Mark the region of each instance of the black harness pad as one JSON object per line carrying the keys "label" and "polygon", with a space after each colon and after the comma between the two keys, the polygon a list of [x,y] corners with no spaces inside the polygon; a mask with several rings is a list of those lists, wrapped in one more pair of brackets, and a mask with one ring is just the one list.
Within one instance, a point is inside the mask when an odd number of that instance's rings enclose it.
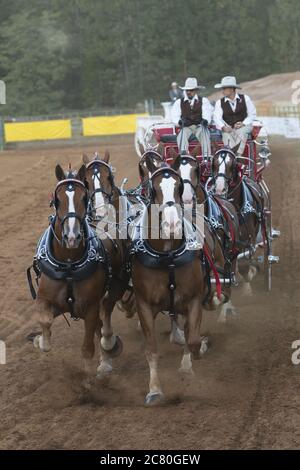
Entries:
{"label": "black harness pad", "polygon": [[243,203],[242,207],[240,211],[241,216],[244,217],[249,214],[253,213],[254,214],[258,217],[260,217],[261,208],[261,204],[258,203],[256,198],[254,197],[252,192],[246,179],[243,179],[241,183],[242,187]]}
{"label": "black harness pad", "polygon": [[71,277],[73,281],[81,281],[90,277],[98,268],[100,264],[106,264],[106,254],[103,245],[89,225],[85,220],[84,227],[85,236],[88,240],[84,256],[76,262],[66,263],[56,260],[53,256],[52,251],[53,233],[52,229],[54,225],[54,221],[52,221],[50,226],[46,230],[39,241],[35,258],[35,263],[39,271],[54,280],[66,280]]}
{"label": "black harness pad", "polygon": [[175,268],[183,266],[188,264],[194,261],[199,255],[199,250],[190,250],[186,248],[185,241],[179,249],[169,252],[158,252],[152,249],[146,240],[140,241],[135,243],[134,252],[135,252],[135,256],[142,265],[148,268],[159,269],[168,269],[171,263]]}

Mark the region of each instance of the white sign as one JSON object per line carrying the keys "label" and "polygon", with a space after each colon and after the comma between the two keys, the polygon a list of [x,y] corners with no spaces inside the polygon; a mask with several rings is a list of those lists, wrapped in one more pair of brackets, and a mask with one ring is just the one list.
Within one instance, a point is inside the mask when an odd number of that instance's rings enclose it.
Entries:
{"label": "white sign", "polygon": [[263,123],[266,128],[269,135],[282,135],[288,138],[300,138],[300,119],[297,117],[266,117],[258,117]]}
{"label": "white sign", "polygon": [[0,104],[1,104],[5,105],[6,103],[6,86],[4,81],[0,80]]}
{"label": "white sign", "polygon": [[6,363],[6,345],[4,341],[0,340],[0,365],[5,365]]}

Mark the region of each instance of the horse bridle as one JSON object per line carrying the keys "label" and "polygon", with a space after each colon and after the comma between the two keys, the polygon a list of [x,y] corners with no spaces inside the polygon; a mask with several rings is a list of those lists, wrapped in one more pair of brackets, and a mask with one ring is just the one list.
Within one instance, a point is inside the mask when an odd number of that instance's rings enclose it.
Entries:
{"label": "horse bridle", "polygon": [[95,189],[90,193],[89,198],[90,196],[90,201],[92,201],[97,193],[101,193],[108,198],[107,199],[110,204],[113,197],[114,191],[116,187],[114,182],[114,178],[112,172],[111,166],[105,162],[101,160],[94,160],[90,162],[89,162],[85,169],[89,169],[92,165],[97,165],[98,167],[99,168],[94,168],[93,175],[98,179],[100,186],[101,184],[100,178],[98,174],[100,171],[99,166],[103,166],[108,169],[109,173],[108,180],[109,178],[109,182],[111,185],[111,192],[109,193],[106,191],[101,187]]}
{"label": "horse bridle", "polygon": [[224,163],[225,163],[225,159],[229,154],[233,159],[233,161],[236,166],[236,157],[234,153],[229,149],[220,149],[214,156],[212,162],[212,169],[211,173],[214,180],[219,177],[223,177],[230,186],[231,181],[232,182],[234,175],[233,175],[229,177],[224,173],[218,172],[215,176],[214,171],[215,164],[214,163],[214,158],[217,156],[221,156]]}
{"label": "horse bridle", "polygon": [[195,200],[197,192],[197,187],[200,182],[200,172],[199,163],[196,157],[195,157],[191,155],[181,155],[180,158],[180,163],[184,165],[186,165],[189,161],[197,164],[196,171],[197,177],[197,181],[196,185],[192,185],[194,184],[188,179],[182,179],[182,183],[185,184],[189,184],[192,188],[194,195],[193,197]]}
{"label": "horse bridle", "polygon": [[[179,194],[181,199],[184,190],[184,186],[183,181],[181,177],[178,172],[174,169],[166,166],[167,167],[162,167],[153,172],[150,179],[149,180],[150,193],[151,203],[154,203],[155,197],[155,189],[153,185],[153,179],[162,174],[165,178],[169,178],[172,175],[176,176],[180,183],[179,190]],[[171,207],[176,204],[174,201],[168,201],[163,205]],[[180,203],[182,206],[182,201]]]}
{"label": "horse bridle", "polygon": [[[69,218],[74,218],[78,220],[82,229],[86,216],[87,212],[88,198],[88,194],[87,189],[84,183],[74,178],[69,178],[59,181],[55,189],[54,198],[54,204],[56,211],[56,216],[60,223],[62,228],[64,224]],[[59,200],[57,194],[58,190],[63,186],[66,186],[68,191],[75,191],[76,186],[84,190],[84,194],[85,212],[83,216],[79,216],[76,212],[68,212],[61,218],[57,213],[59,206]]]}

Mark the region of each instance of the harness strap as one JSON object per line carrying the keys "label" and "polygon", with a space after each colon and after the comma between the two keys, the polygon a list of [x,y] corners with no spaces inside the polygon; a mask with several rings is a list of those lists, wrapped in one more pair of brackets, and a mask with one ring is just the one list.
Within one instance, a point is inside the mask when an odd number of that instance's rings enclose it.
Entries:
{"label": "harness strap", "polygon": [[203,247],[203,251],[213,272],[215,278],[216,284],[216,288],[218,299],[221,300],[221,292],[222,292],[221,288],[221,284],[219,274],[215,266],[211,257],[208,249],[206,244],[204,244]]}
{"label": "harness strap", "polygon": [[231,238],[232,242],[232,254],[234,255],[238,253],[238,250],[236,246],[236,239],[234,231],[234,226],[232,221],[230,215],[229,211],[221,204],[220,200],[216,197],[215,199],[223,214],[226,221],[228,225]]}
{"label": "harness strap", "polygon": [[79,318],[74,316],[74,303],[75,301],[73,289],[73,279],[71,273],[70,272],[67,274],[70,274],[66,279],[67,285],[67,290],[66,301],[69,306],[70,312],[72,319],[77,320],[79,320]]}
{"label": "harness strap", "polygon": [[27,278],[30,290],[31,295],[34,300],[37,298],[35,297],[37,297],[35,288],[34,288],[31,274],[31,270],[33,267],[33,265],[31,265],[27,270]]}
{"label": "harness strap", "polygon": [[37,296],[36,293],[33,283],[31,273],[31,272],[32,267],[34,271],[36,276],[35,280],[38,287],[39,283],[39,279],[41,275],[41,273],[38,267],[36,259],[34,259],[33,263],[27,270],[27,278],[31,294],[32,298],[35,300]]}
{"label": "harness strap", "polygon": [[204,251],[202,251],[201,262],[202,262],[203,270],[205,270],[206,274],[206,279],[208,290],[207,294],[206,295],[202,302],[202,303],[204,306],[210,297],[211,291],[211,285],[210,270],[210,266],[208,262],[208,260],[204,253]]}
{"label": "harness strap", "polygon": [[172,254],[169,266],[169,283],[168,287],[170,292],[170,316],[173,317],[175,316],[175,292],[176,288],[175,275],[175,266],[173,260],[173,256]]}

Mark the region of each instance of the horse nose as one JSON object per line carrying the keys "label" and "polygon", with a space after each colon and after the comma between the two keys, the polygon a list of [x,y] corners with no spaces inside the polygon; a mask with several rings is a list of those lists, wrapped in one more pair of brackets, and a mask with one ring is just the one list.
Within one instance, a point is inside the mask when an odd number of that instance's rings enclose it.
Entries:
{"label": "horse nose", "polygon": [[192,204],[193,202],[193,198],[185,198],[183,202],[185,203],[183,204]]}
{"label": "horse nose", "polygon": [[76,234],[70,234],[68,235],[66,234],[65,233],[63,238],[66,245],[69,249],[79,248],[78,247],[82,238],[82,236],[79,232]]}
{"label": "horse nose", "polygon": [[74,248],[76,245],[76,237],[72,235],[73,236],[69,236],[68,239],[68,244],[69,248]]}

